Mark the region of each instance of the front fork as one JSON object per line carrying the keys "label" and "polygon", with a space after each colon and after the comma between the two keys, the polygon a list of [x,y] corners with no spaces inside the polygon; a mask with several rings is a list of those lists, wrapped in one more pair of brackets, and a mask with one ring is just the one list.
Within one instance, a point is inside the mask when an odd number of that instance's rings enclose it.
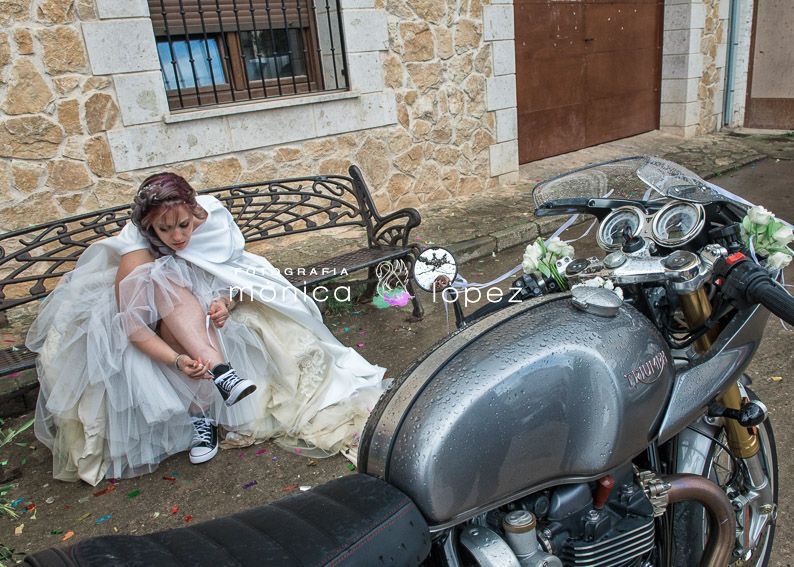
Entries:
{"label": "front fork", "polygon": [[[723,418],[722,425],[726,435],[728,447],[741,465],[747,489],[745,494],[729,494],[737,514],[737,545],[734,555],[741,559],[747,559],[755,547],[756,540],[766,523],[773,520],[775,511],[767,504],[759,507],[760,496],[770,490],[768,477],[765,471],[757,427],[746,427],[741,425],[738,420]],[[689,326],[693,329],[702,325],[710,317],[712,309],[704,288],[700,287],[697,291],[679,295],[682,310]],[[739,410],[748,399],[743,388],[736,380],[720,395],[719,403],[726,408]],[[694,344],[696,352],[703,353],[709,350],[720,330],[715,327],[697,339]],[[763,518],[762,526],[752,520],[751,515]]]}
{"label": "front fork", "polygon": [[[760,448],[756,427],[743,427],[734,419],[725,419],[724,427],[730,449],[735,456],[748,461],[758,454]],[[703,286],[693,292],[682,294],[679,297],[684,315],[690,328],[696,328],[702,325],[710,317],[712,309],[704,288]],[[738,382],[734,382],[721,396],[719,402],[726,408],[739,410],[745,401],[739,388]],[[704,353],[710,348],[719,331],[716,327],[697,339],[694,345],[697,352]]]}

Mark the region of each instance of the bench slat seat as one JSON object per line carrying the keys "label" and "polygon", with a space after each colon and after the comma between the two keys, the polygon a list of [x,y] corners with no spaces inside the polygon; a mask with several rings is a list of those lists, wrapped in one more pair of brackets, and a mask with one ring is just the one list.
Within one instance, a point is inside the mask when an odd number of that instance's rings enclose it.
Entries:
{"label": "bench slat seat", "polygon": [[12,348],[7,348],[0,350],[0,368],[2,368],[2,375],[12,374],[18,372],[34,368],[35,364],[36,354],[27,349],[23,344]]}

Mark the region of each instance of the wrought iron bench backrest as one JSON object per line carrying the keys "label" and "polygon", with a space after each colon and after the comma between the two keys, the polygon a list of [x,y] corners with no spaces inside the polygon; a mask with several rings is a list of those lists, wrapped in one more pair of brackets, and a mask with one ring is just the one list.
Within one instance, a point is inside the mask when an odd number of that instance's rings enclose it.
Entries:
{"label": "wrought iron bench backrest", "polygon": [[[247,242],[254,242],[290,234],[298,234],[333,227],[360,226],[365,228],[371,245],[374,241],[373,216],[377,222],[378,216],[359,171],[354,165],[350,172],[355,178],[340,176],[319,176],[243,184],[199,191],[217,197],[233,215]],[[63,275],[70,271],[83,251],[95,242],[118,233],[129,220],[131,210],[128,204],[95,212],[70,217],[6,233],[0,235],[0,314],[11,308],[45,297]]]}

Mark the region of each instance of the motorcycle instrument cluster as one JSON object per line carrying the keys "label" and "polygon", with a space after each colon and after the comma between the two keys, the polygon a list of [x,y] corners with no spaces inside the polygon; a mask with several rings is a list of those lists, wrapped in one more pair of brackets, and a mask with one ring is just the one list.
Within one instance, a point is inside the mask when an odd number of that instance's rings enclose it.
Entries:
{"label": "motorcycle instrument cluster", "polygon": [[652,215],[647,215],[640,207],[626,206],[617,208],[604,218],[597,233],[597,242],[601,248],[612,251],[621,249],[625,241],[636,236],[648,237],[662,247],[675,247],[684,245],[694,239],[702,230],[706,221],[706,214],[703,205],[687,202],[675,201],[668,204]]}

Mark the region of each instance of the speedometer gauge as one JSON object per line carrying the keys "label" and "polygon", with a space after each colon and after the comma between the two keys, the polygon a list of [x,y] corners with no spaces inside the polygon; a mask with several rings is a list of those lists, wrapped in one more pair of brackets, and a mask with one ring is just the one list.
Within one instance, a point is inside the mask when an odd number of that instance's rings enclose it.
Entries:
{"label": "speedometer gauge", "polygon": [[653,239],[659,244],[668,247],[680,246],[694,239],[701,231],[705,223],[705,211],[702,205],[685,202],[672,202],[661,209],[654,215],[652,226]]}
{"label": "speedometer gauge", "polygon": [[611,212],[602,222],[597,233],[597,241],[600,247],[607,250],[620,250],[626,239],[637,235],[643,230],[645,223],[645,218],[644,213],[639,209],[634,207],[627,206],[620,207]]}

